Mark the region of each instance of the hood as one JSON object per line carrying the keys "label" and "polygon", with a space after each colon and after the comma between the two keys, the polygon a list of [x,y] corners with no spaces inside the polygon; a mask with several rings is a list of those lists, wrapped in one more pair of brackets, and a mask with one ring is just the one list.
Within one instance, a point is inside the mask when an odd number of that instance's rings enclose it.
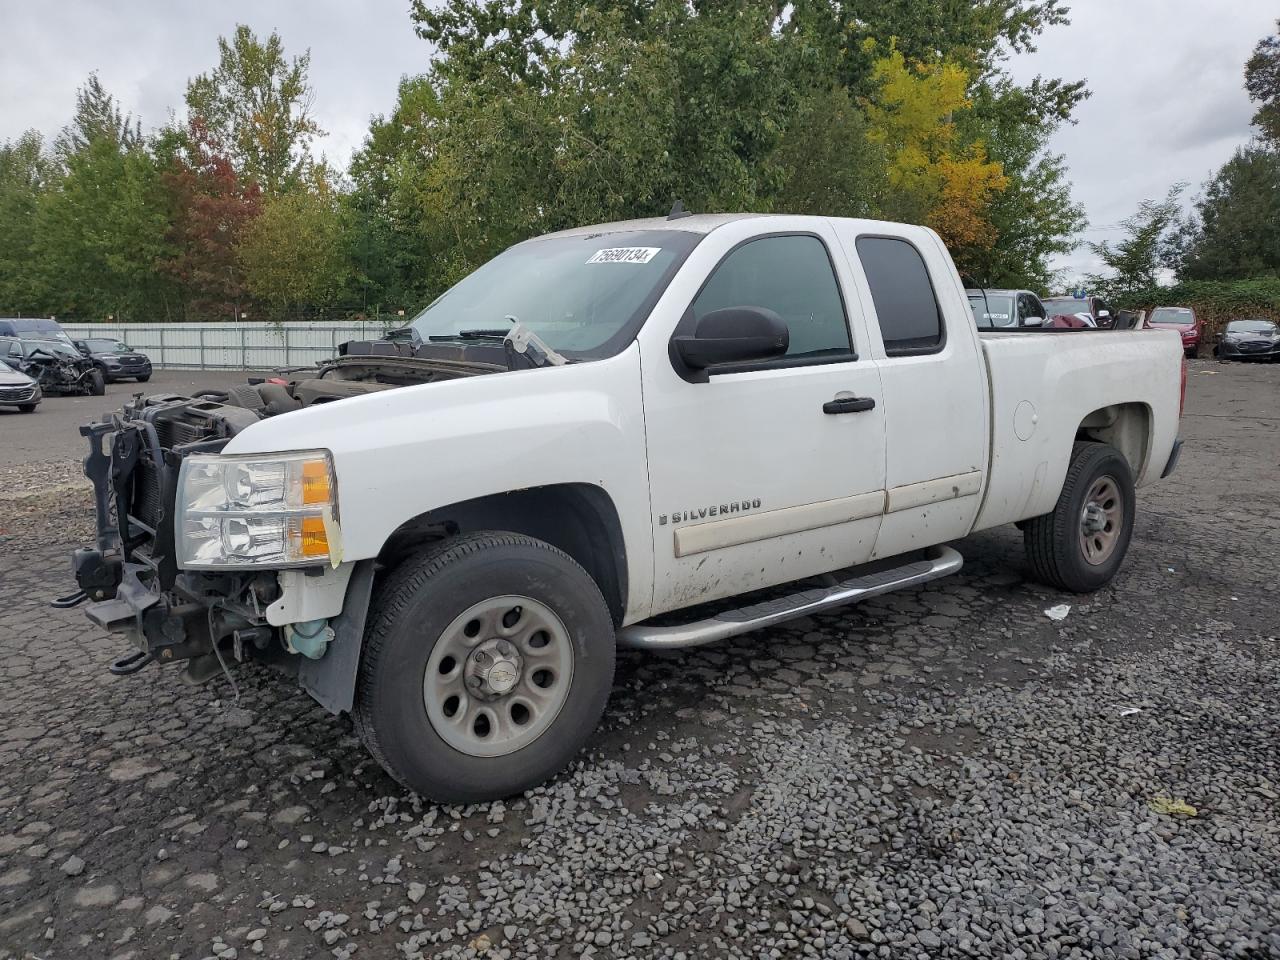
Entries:
{"label": "hood", "polygon": [[18,371],[12,369],[5,365],[0,365],[0,385],[13,386],[25,386],[33,383],[32,378]]}
{"label": "hood", "polygon": [[1224,333],[1224,339],[1235,341],[1250,342],[1270,342],[1280,337],[1280,332],[1276,333],[1263,333],[1243,331],[1234,331]]}

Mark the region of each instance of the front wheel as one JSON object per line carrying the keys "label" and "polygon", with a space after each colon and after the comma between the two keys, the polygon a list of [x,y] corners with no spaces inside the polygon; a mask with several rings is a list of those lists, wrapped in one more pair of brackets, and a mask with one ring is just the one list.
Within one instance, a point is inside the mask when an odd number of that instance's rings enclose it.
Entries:
{"label": "front wheel", "polygon": [[94,396],[101,396],[105,394],[105,380],[104,376],[100,370],[94,369],[90,374],[90,385],[89,383],[90,394]]}
{"label": "front wheel", "polygon": [[1059,499],[1052,512],[1029,520],[1024,527],[1024,546],[1035,578],[1051,586],[1079,593],[1092,592],[1107,584],[1119,569],[1131,541],[1136,501],[1132,474],[1126,459],[1110,445],[1091,442],[1079,442],[1074,445],[1071,460]]}
{"label": "front wheel", "polygon": [[354,719],[365,745],[384,768],[403,785],[435,800],[453,803],[479,802],[513,795],[549,779],[570,762],[596,727],[611,689],[615,657],[614,622],[595,582],[570,556],[544,542],[516,534],[493,532],[454,537],[402,563],[379,589],[371,610],[358,682]]}
{"label": "front wheel", "polygon": [[141,375],[136,378],[137,382],[144,383],[148,382],[151,378],[151,374],[147,374],[145,375]]}
{"label": "front wheel", "polygon": [[36,403],[31,403],[29,404],[22,404],[18,405],[18,410],[22,413],[26,414],[35,412],[37,405]]}

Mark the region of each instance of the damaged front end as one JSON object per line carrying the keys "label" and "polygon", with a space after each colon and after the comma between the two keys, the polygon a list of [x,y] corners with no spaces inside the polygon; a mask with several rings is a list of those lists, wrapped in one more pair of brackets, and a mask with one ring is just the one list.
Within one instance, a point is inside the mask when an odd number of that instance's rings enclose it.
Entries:
{"label": "damaged front end", "polygon": [[19,370],[37,382],[44,394],[82,395],[102,395],[104,388],[104,379],[92,361],[81,357],[68,348],[52,344],[47,347],[40,346],[15,364]]}
{"label": "damaged front end", "polygon": [[220,671],[220,644],[229,645],[236,660],[269,648],[273,633],[263,611],[279,597],[279,584],[273,571],[251,571],[211,574],[178,570],[174,521],[177,480],[183,458],[195,453],[216,453],[237,433],[259,419],[253,412],[204,399],[161,395],[136,399],[106,419],[80,428],[91,448],[83,464],[95,491],[96,545],[75,551],[73,563],[77,584],[91,602],[86,610],[89,619],[103,628],[128,635],[136,652],[112,665],[116,673],[131,673],[152,661],[188,663],[188,678],[199,683]]}
{"label": "damaged front end", "polygon": [[[349,711],[375,561],[342,562],[332,461],[327,451],[299,451],[250,457],[228,456],[222,451],[233,438],[263,419],[380,390],[505,370],[491,352],[448,356],[443,348],[367,352],[358,348],[320,366],[191,396],[168,394],[134,397],[122,409],[80,429],[90,445],[83,469],[94,486],[96,542],[73,553],[73,566],[80,594],[58,602],[65,607],[87,599],[86,616],[101,628],[127,636],[132,650],[112,665],[114,674],[134,673],[151,663],[183,663],[188,681],[203,683],[239,662],[256,659],[284,669],[331,712]],[[253,491],[244,503],[232,503],[241,484],[261,481],[289,491],[296,501],[259,513]],[[291,547],[277,553],[261,547],[264,529]]]}

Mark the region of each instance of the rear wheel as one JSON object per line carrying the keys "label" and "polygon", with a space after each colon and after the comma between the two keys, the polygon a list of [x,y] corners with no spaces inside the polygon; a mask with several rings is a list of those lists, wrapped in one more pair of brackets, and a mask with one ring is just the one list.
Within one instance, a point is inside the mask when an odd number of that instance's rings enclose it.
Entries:
{"label": "rear wheel", "polygon": [[357,688],[355,723],[369,751],[392,776],[413,790],[439,801],[461,803],[494,799],[520,792],[552,777],[572,759],[597,725],[611,688],[615,655],[614,623],[596,584],[573,559],[545,542],[510,533],[476,533],[451,539],[402,563],[379,589],[371,611]]}
{"label": "rear wheel", "polygon": [[90,374],[90,394],[94,396],[101,396],[105,394],[105,378],[100,370],[94,369]]}
{"label": "rear wheel", "polygon": [[1024,530],[1024,545],[1035,578],[1049,585],[1075,592],[1092,592],[1110,582],[1122,563],[1132,535],[1136,499],[1131,471],[1125,458],[1109,444],[1079,442],[1074,445],[1072,457],[1058,502],[1051,513],[1027,521]]}

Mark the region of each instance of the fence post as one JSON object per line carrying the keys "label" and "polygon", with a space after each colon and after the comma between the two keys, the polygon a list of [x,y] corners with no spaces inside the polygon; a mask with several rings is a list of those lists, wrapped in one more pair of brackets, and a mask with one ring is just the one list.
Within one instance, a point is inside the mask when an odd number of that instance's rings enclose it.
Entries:
{"label": "fence post", "polygon": [[206,351],[205,344],[205,328],[201,325],[198,330],[199,338],[199,368],[202,370],[207,369]]}
{"label": "fence post", "polygon": [[160,357],[158,365],[162,367],[167,366],[165,355],[165,344],[164,333],[165,329],[163,325],[159,329],[159,353]]}
{"label": "fence post", "polygon": [[242,323],[239,329],[240,335],[241,357],[241,369],[247,369],[247,358],[246,335],[246,330]]}

